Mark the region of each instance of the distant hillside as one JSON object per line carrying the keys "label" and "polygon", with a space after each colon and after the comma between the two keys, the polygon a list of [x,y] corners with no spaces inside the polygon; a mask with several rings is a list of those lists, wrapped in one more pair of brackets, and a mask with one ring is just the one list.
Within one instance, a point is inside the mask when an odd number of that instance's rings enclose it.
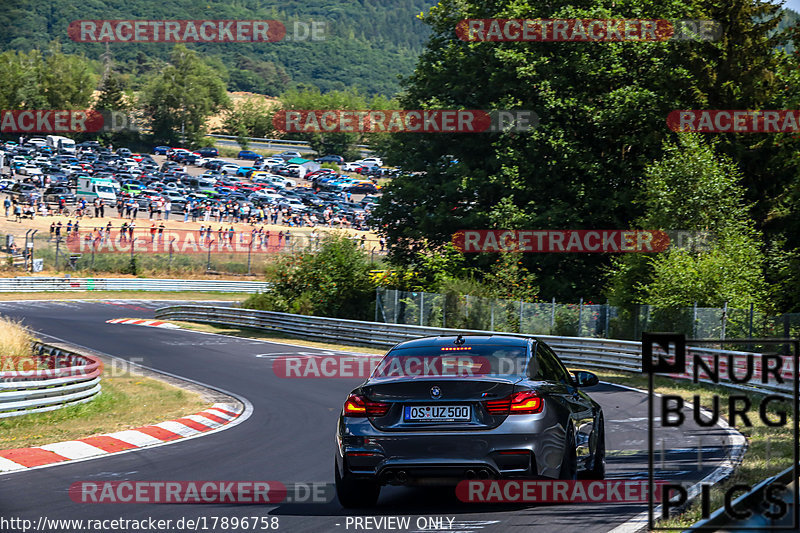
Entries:
{"label": "distant hillside", "polygon": [[[312,84],[324,91],[354,87],[368,94],[396,95],[400,88],[397,77],[410,75],[429,34],[428,28],[415,17],[435,4],[436,0],[240,0],[172,0],[168,2],[153,0],[53,0],[47,2],[32,2],[28,0],[3,0],[0,9],[0,50],[28,50],[35,47],[45,48],[52,40],[59,40],[65,52],[84,53],[91,59],[99,60],[106,49],[103,44],[74,43],[66,34],[70,21],[86,19],[193,19],[197,20],[246,19],[279,20],[290,29],[294,22],[323,21],[327,23],[326,41],[322,42],[286,42],[255,44],[190,44],[221,72],[231,91],[244,91],[276,96],[291,85]],[[173,44],[134,44],[112,43],[110,49],[116,70],[139,82],[140,75],[160,70]],[[787,8],[779,29],[798,23],[800,15]],[[791,43],[786,48],[790,53],[794,49]]]}
{"label": "distant hillside", "polygon": [[[396,75],[409,75],[430,32],[415,16],[437,2],[433,0],[211,0],[172,0],[168,2],[151,0],[58,0],[47,2],[31,2],[27,0],[4,0],[0,9],[0,50],[26,50],[36,47],[45,48],[54,38],[60,41],[64,52],[83,52],[92,59],[99,59],[105,50],[105,45],[75,43],[66,35],[70,21],[89,19],[194,19],[198,20],[245,19],[279,20],[290,29],[294,21],[324,21],[328,25],[325,42],[286,42],[255,44],[189,44],[226,71],[225,75],[231,91],[248,91],[276,95],[292,83],[314,84],[324,91],[354,86],[367,93],[395,94],[399,89]],[[112,43],[110,47],[116,70],[137,75],[159,69],[173,44],[134,44]]]}

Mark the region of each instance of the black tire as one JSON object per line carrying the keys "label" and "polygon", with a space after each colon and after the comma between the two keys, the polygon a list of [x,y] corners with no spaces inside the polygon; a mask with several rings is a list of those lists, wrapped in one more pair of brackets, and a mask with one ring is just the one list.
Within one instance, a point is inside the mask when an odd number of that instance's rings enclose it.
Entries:
{"label": "black tire", "polygon": [[605,437],[604,420],[602,416],[600,418],[598,430],[598,437],[595,450],[592,469],[586,473],[587,479],[596,480],[603,480],[605,477],[605,460],[606,454]]}
{"label": "black tire", "polygon": [[559,480],[577,480],[577,454],[576,447],[575,432],[573,424],[570,421],[565,441],[565,448],[559,475]]}
{"label": "black tire", "polygon": [[340,503],[343,507],[348,509],[355,508],[366,508],[375,506],[379,497],[381,488],[379,484],[371,481],[354,479],[346,475],[343,477],[340,475],[338,466],[335,461],[334,467],[335,473],[335,483],[336,493]]}

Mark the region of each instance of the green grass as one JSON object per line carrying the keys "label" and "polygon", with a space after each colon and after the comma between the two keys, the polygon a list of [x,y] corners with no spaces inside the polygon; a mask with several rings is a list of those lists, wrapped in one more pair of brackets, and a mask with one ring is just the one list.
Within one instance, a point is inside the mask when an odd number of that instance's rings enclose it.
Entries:
{"label": "green grass", "polygon": [[211,405],[198,394],[181,389],[160,380],[134,375],[109,377],[104,375],[101,381],[102,389],[100,394],[88,402],[65,407],[54,411],[30,414],[0,419],[0,449],[22,448],[75,439],[153,424],[199,412]]}

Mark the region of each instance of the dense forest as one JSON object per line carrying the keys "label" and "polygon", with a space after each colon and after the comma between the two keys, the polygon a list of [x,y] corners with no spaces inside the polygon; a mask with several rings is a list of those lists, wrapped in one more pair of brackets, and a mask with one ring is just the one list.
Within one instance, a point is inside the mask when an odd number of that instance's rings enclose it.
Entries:
{"label": "dense forest", "polygon": [[[321,21],[325,23],[324,42],[280,42],[257,44],[188,44],[189,48],[196,50],[220,72],[229,89],[275,95],[292,86],[306,84],[314,85],[324,91],[354,87],[368,94],[394,94],[399,91],[398,76],[410,74],[430,32],[416,16],[436,2],[429,0],[289,0],[278,2],[255,0],[178,0],[168,3],[151,0],[66,0],[39,2],[20,0],[5,0],[0,15],[0,51],[44,49],[54,40],[60,41],[64,53],[83,53],[91,59],[100,59],[105,50],[105,45],[73,42],[66,33],[69,23],[76,20],[124,19],[173,20],[177,19],[244,20],[277,20],[292,29],[294,22]],[[168,59],[173,45],[168,43],[141,44],[112,43],[109,48],[118,72],[129,75],[134,85],[141,75],[160,70]]]}

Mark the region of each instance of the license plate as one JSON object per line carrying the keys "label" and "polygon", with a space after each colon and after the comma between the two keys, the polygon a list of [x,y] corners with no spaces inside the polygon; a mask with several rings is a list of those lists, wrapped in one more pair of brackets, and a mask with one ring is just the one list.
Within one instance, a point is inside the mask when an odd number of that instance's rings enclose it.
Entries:
{"label": "license plate", "polygon": [[417,406],[405,406],[404,413],[404,420],[409,422],[426,421],[438,422],[441,421],[467,421],[471,419],[470,406],[424,405]]}

